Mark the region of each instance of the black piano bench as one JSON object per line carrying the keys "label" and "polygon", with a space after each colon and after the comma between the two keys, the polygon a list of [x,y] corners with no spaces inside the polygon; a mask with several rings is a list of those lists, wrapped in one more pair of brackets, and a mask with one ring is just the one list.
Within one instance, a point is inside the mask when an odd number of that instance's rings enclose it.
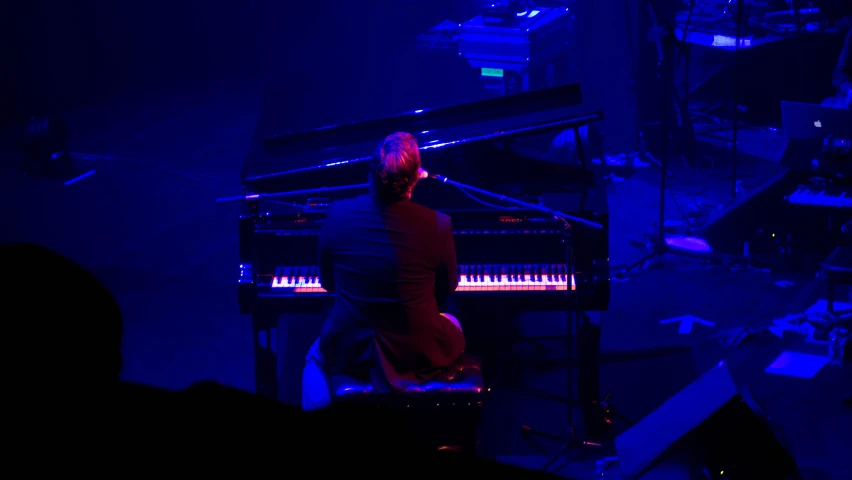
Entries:
{"label": "black piano bench", "polygon": [[826,281],[828,289],[827,302],[827,308],[829,313],[834,314],[844,313],[842,312],[835,312],[834,306],[835,298],[835,285],[852,285],[852,246],[838,246],[831,254],[822,266],[820,274],[822,278]]}
{"label": "black piano bench", "polygon": [[477,446],[476,436],[480,418],[480,411],[486,390],[484,386],[480,361],[473,355],[463,354],[457,362],[445,372],[425,383],[410,387],[402,391],[387,393],[375,393],[370,383],[356,380],[344,375],[335,375],[331,377],[332,397],[335,404],[346,403],[396,409],[402,412],[415,430],[429,436],[429,441],[436,449],[462,452],[466,454],[474,454]]}

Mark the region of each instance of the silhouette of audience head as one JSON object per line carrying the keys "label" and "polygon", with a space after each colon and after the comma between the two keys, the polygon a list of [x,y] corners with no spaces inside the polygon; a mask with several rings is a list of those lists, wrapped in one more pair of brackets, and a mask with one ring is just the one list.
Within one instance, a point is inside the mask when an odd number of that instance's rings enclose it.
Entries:
{"label": "silhouette of audience head", "polygon": [[112,295],[90,272],[61,255],[46,248],[30,244],[0,245],[0,259],[6,271],[6,286],[0,289],[4,319],[12,325],[7,352],[12,353],[12,375],[20,388],[29,388],[32,393],[57,388],[87,389],[118,382],[122,364],[121,350],[122,320],[120,308]]}

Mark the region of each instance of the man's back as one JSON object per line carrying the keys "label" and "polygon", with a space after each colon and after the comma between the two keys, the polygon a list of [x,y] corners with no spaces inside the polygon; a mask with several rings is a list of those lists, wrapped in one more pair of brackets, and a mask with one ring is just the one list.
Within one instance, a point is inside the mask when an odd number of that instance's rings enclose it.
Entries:
{"label": "man's back", "polygon": [[447,322],[441,318],[437,302],[456,288],[456,262],[450,218],[405,199],[389,204],[382,203],[373,196],[366,195],[336,203],[331,208],[320,238],[322,284],[336,293],[335,306],[323,329],[320,340],[320,348],[331,372],[365,376],[369,371],[380,372],[393,388],[403,388],[407,384],[422,381],[438,369],[448,366],[460,355],[458,338],[461,333],[447,332]]}

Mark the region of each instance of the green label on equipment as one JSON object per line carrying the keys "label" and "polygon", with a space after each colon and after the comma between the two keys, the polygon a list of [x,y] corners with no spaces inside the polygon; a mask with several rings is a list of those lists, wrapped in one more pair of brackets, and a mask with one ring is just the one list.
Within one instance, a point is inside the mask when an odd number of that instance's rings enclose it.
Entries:
{"label": "green label on equipment", "polygon": [[481,70],[481,74],[482,76],[493,77],[503,77],[503,69],[487,68],[482,68]]}

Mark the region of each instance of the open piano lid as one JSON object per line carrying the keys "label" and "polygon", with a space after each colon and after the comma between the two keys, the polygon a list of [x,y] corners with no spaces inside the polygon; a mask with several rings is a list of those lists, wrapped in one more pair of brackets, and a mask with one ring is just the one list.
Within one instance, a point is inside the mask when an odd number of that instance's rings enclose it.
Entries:
{"label": "open piano lid", "polygon": [[[451,106],[420,110],[383,118],[283,134],[267,134],[274,126],[269,124],[278,112],[268,112],[277,102],[265,99],[252,145],[243,168],[243,182],[250,193],[263,193],[364,183],[372,155],[379,142],[390,133],[404,130],[418,137],[425,169],[448,176],[454,174],[459,181],[480,181],[480,187],[494,184],[480,177],[482,172],[504,172],[519,181],[529,178],[569,178],[580,183],[591,183],[591,173],[581,168],[524,157],[492,146],[514,138],[532,136],[550,132],[554,133],[603,119],[603,113],[579,114],[574,107],[582,102],[579,84],[561,86]],[[462,170],[478,174],[459,176],[459,161],[465,164]],[[462,160],[446,155],[449,151],[462,152]]]}

